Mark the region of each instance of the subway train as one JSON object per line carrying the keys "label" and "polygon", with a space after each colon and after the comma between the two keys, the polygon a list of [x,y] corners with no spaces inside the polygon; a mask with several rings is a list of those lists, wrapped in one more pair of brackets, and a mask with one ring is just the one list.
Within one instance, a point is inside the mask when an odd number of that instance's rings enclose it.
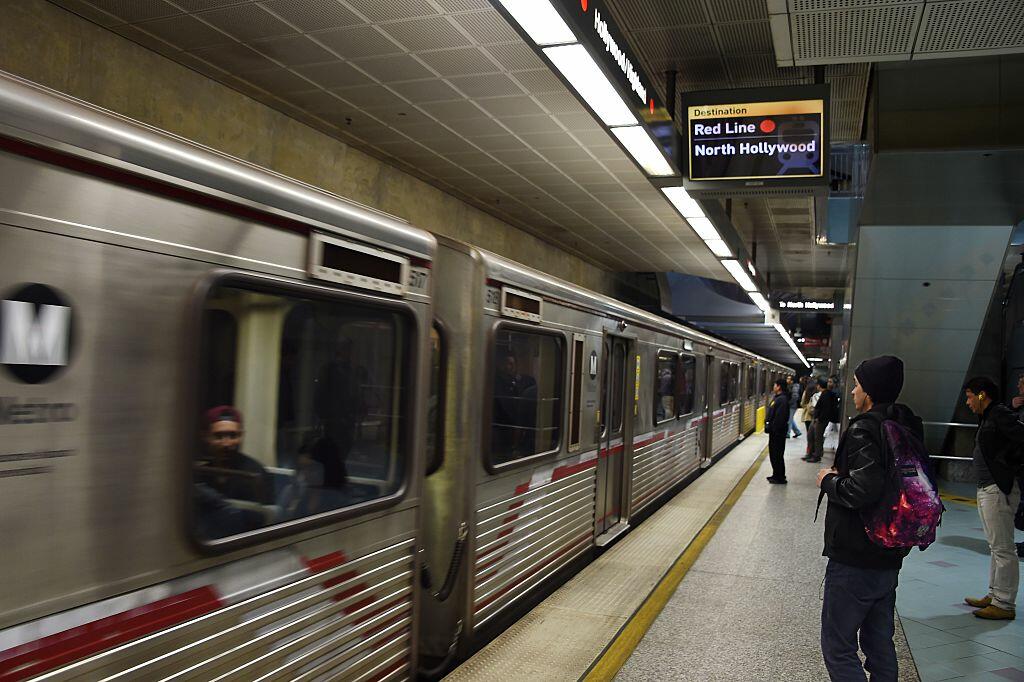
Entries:
{"label": "subway train", "polygon": [[0,531],[6,551],[0,573],[0,680],[323,680],[388,680],[434,675],[469,655],[753,430],[756,411],[786,367],[684,326],[354,203],[8,75],[0,75]]}

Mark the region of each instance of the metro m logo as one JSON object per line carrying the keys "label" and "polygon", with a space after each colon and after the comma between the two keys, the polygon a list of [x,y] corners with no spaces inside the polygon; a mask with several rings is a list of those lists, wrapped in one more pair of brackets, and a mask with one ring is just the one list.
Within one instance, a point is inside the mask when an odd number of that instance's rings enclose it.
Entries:
{"label": "metro m logo", "polygon": [[0,304],[0,319],[4,323],[0,333],[0,363],[15,365],[29,365],[62,366],[67,364],[71,309],[65,306],[41,305],[37,314],[33,302],[4,300]]}
{"label": "metro m logo", "polygon": [[46,285],[33,283],[22,285],[12,292],[0,299],[0,365],[21,382],[33,384],[47,381],[68,364],[73,351],[74,329],[73,309],[61,293]]}

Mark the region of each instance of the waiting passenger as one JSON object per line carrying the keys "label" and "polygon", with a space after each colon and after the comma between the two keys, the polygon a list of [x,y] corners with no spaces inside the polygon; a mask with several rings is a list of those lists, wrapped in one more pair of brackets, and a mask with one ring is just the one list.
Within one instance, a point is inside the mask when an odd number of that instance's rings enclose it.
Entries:
{"label": "waiting passenger", "polygon": [[[883,445],[882,423],[892,418],[923,440],[923,423],[907,406],[895,404],[903,385],[903,362],[894,356],[881,356],[863,361],[854,371],[855,385],[851,394],[859,414],[851,419],[839,443],[833,468],[819,470],[816,483],[828,500],[825,521],[823,555],[829,558],[825,574],[821,629],[821,645],[825,665],[832,680],[865,680],[864,670],[870,671],[872,681],[895,682],[899,673],[893,637],[896,588],[903,559],[910,551],[905,548],[887,548],[873,542],[867,534],[861,514],[876,507],[882,498],[888,476]],[[863,667],[858,654],[858,640],[866,659]]]}
{"label": "waiting passenger", "polygon": [[977,477],[977,505],[990,551],[990,582],[988,593],[982,598],[965,597],[965,603],[977,608],[973,613],[976,617],[992,620],[1013,620],[1015,616],[1015,602],[1019,584],[1019,563],[1014,542],[1014,516],[1021,499],[1021,490],[1014,473],[1022,464],[1020,447],[1024,446],[1024,426],[1013,411],[996,401],[999,397],[998,388],[992,380],[977,376],[966,383],[965,390],[967,405],[979,418],[974,455],[974,466]]}
{"label": "waiting passenger", "polygon": [[244,433],[242,429],[242,415],[235,407],[225,405],[212,408],[204,414],[205,427],[204,434],[206,457],[200,460],[195,475],[195,482],[204,485],[229,499],[243,500],[263,504],[274,504],[274,488],[272,478],[258,461],[240,451]]}
{"label": "waiting passenger", "polygon": [[785,441],[787,437],[790,420],[790,412],[788,402],[788,395],[785,382],[780,379],[773,384],[773,395],[767,411],[765,429],[769,436],[769,454],[772,467],[772,475],[766,479],[773,484],[787,484],[784,459]]}
{"label": "waiting passenger", "polygon": [[810,423],[808,427],[806,454],[803,461],[815,461],[815,438],[816,422],[814,417],[817,404],[821,397],[822,391],[817,380],[812,377],[809,383],[811,392],[806,409],[810,417]]}
{"label": "waiting passenger", "polygon": [[802,435],[795,421],[796,413],[799,406],[801,391],[801,386],[799,382],[794,381],[794,377],[791,375],[786,378],[786,389],[788,394],[789,416],[788,430],[787,433],[791,432],[793,438],[797,438]]}
{"label": "waiting passenger", "polygon": [[[1017,387],[1018,395],[1012,399],[1012,409],[1017,412],[1018,420],[1024,420],[1024,372],[1018,378]],[[1015,527],[1019,530],[1024,530],[1024,494],[1022,494],[1022,498],[1017,510],[1015,517]],[[1024,541],[1016,544],[1018,557],[1024,558]],[[1018,484],[1024,493],[1024,471],[1023,469],[1018,477]]]}
{"label": "waiting passenger", "polygon": [[537,387],[536,382],[530,375],[523,375],[518,372],[518,363],[514,354],[509,352],[499,355],[496,361],[492,424],[492,451],[499,461],[507,461],[534,453],[534,429],[536,422],[536,413]]}
{"label": "waiting passenger", "polygon": [[814,422],[812,426],[813,436],[813,443],[811,455],[806,461],[813,462],[820,462],[823,456],[825,433],[830,423],[834,420],[837,409],[837,398],[834,392],[828,388],[829,384],[824,378],[817,380],[819,396],[813,409],[813,416]]}
{"label": "waiting passenger", "polygon": [[801,413],[801,418],[805,426],[805,432],[807,435],[807,443],[805,455],[809,457],[811,450],[811,433],[812,419],[809,407],[810,400],[814,392],[814,382],[812,377],[805,376],[801,378],[802,389],[799,406]]}

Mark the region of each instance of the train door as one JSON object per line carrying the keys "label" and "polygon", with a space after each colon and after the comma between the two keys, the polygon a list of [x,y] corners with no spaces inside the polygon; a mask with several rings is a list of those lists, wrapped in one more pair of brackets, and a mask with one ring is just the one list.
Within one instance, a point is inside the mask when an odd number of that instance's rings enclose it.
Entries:
{"label": "train door", "polygon": [[603,354],[604,360],[604,379],[602,389],[602,431],[599,443],[598,478],[596,528],[599,546],[607,543],[626,527],[625,498],[626,465],[631,451],[633,418],[631,413],[627,415],[627,389],[633,385],[628,380],[635,367],[630,350],[630,340],[620,337],[607,335],[604,340]]}
{"label": "train door", "polygon": [[714,359],[712,355],[705,355],[704,360],[704,380],[703,403],[702,407],[705,418],[705,427],[702,434],[701,455],[701,465],[705,466],[710,463],[712,455],[712,443],[714,427],[712,388],[716,386],[714,376]]}

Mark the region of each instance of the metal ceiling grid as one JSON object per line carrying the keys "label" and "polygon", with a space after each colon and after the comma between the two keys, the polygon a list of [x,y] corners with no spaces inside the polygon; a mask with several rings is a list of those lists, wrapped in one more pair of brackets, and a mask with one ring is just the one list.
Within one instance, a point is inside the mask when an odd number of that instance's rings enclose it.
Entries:
{"label": "metal ceiling grid", "polygon": [[960,56],[1004,54],[1024,51],[1024,4],[1018,0],[767,0],[771,15],[772,35],[780,65],[820,64],[856,61],[884,61],[941,58]]}
{"label": "metal ceiling grid", "polygon": [[146,0],[51,0],[292,115],[332,135],[383,158],[497,216],[610,269],[631,271],[674,270],[710,277],[726,276],[717,260],[669,207],[664,197],[487,0]]}

